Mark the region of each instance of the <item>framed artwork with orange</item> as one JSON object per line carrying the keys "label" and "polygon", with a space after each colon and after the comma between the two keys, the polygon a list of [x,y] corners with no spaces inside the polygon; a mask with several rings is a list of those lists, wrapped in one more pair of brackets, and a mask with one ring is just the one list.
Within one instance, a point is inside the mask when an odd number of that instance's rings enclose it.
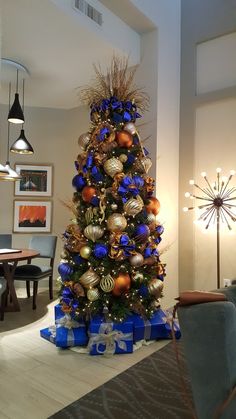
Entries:
{"label": "framed artwork with orange", "polygon": [[43,232],[47,233],[51,231],[52,201],[30,201],[14,200],[14,217],[13,232],[32,233],[39,233]]}

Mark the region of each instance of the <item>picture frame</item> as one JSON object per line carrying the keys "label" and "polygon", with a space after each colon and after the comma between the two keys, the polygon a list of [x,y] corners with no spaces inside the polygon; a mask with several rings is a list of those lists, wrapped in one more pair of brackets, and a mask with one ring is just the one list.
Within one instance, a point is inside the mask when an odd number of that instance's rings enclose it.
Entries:
{"label": "picture frame", "polygon": [[22,178],[15,182],[15,196],[47,197],[52,196],[52,186],[53,166],[48,164],[21,164],[15,163],[15,169],[18,174],[22,176]]}
{"label": "picture frame", "polygon": [[50,201],[32,200],[28,201],[18,200],[14,200],[13,232],[18,233],[47,233],[51,232],[52,212],[52,202]]}

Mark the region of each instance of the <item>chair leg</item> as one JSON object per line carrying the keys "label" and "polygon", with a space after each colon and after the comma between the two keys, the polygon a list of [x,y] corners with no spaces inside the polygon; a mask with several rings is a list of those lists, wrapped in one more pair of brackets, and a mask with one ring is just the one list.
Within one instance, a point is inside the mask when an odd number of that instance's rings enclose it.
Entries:
{"label": "chair leg", "polygon": [[27,297],[30,298],[30,281],[26,281],[26,285]]}
{"label": "chair leg", "polygon": [[7,290],[2,294],[1,299],[0,314],[0,321],[3,321],[4,319],[4,313],[7,301]]}
{"label": "chair leg", "polygon": [[51,301],[53,298],[53,277],[51,276],[49,276],[49,295]]}
{"label": "chair leg", "polygon": [[32,307],[34,311],[36,308],[36,300],[38,288],[38,281],[33,281],[33,305]]}

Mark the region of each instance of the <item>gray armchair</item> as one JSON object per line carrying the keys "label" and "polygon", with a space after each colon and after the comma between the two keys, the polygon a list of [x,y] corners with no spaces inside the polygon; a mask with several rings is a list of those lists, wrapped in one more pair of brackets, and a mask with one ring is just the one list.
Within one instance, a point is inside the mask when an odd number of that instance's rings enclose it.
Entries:
{"label": "gray armchair", "polygon": [[[182,340],[188,368],[190,375],[194,401],[198,419],[212,419],[216,408],[227,398],[233,387],[236,387],[236,286],[231,287],[218,290],[226,294],[228,301],[222,302],[214,302],[182,307],[178,307],[178,314],[182,336]],[[223,413],[222,419],[236,419],[236,398],[234,398]]]}
{"label": "gray armchair", "polygon": [[33,236],[30,241],[29,248],[31,249],[38,250],[40,254],[39,258],[46,258],[50,260],[50,264],[41,266],[42,265],[31,264],[31,260],[28,260],[28,263],[23,265],[17,266],[15,271],[14,280],[26,281],[26,287],[28,299],[30,296],[30,282],[33,282],[33,303],[32,308],[36,310],[36,300],[38,288],[38,282],[42,279],[48,277],[49,279],[49,295],[50,299],[53,299],[53,270],[57,239],[57,236]]}

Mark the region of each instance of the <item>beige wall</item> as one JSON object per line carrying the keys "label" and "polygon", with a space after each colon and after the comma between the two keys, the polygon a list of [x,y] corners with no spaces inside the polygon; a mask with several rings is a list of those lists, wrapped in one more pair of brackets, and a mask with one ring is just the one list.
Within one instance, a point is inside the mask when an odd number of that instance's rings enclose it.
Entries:
{"label": "beige wall", "polygon": [[[35,153],[31,156],[10,155],[12,166],[16,163],[48,163],[52,164],[54,168],[53,179],[53,195],[50,199],[53,203],[52,233],[59,237],[56,256],[55,267],[58,265],[60,252],[62,247],[62,243],[60,237],[69,221],[71,215],[69,211],[63,207],[60,200],[71,199],[73,192],[71,181],[76,172],[74,166],[74,162],[79,150],[77,143],[77,139],[79,135],[87,130],[89,125],[88,110],[84,107],[80,107],[69,111],[38,108],[26,108],[25,113],[26,122],[25,129],[26,136],[33,146]],[[14,195],[14,185],[10,182],[0,182],[0,194],[1,198],[0,215],[0,233],[7,233],[12,231],[13,219],[13,200],[17,198]],[[0,161],[5,163],[6,155],[7,127],[7,107],[0,105],[0,126],[2,127],[0,138]],[[18,247],[27,247],[30,238],[30,234],[18,234],[13,234],[13,246]],[[10,133],[11,143],[17,138],[20,129],[13,126]],[[19,197],[23,199],[29,199],[26,197]],[[55,268],[55,278],[57,274]]]}

